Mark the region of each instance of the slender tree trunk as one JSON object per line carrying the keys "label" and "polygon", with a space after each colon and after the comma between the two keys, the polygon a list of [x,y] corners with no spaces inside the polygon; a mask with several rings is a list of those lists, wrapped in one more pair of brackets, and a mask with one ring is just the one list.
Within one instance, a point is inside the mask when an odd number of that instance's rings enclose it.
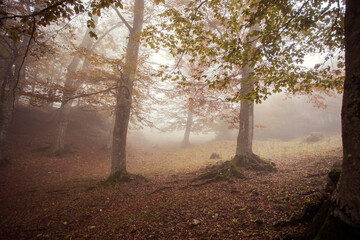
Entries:
{"label": "slender tree trunk", "polygon": [[[239,127],[239,131],[237,139],[236,154],[238,156],[252,156],[253,154],[252,148],[254,125],[254,106],[253,102],[247,100],[241,101],[239,119],[240,120]],[[245,66],[242,73],[241,88],[241,92],[242,96],[243,96],[249,93],[253,87],[254,83],[254,79],[249,77],[252,71],[253,71],[251,67]],[[249,42],[251,42],[251,49],[254,49],[256,46],[256,42],[255,37],[250,37]],[[250,32],[256,31],[259,27],[257,24],[250,28]]]}
{"label": "slender tree trunk", "polygon": [[183,147],[187,147],[191,146],[189,139],[190,133],[191,133],[191,129],[193,122],[193,114],[191,110],[192,109],[188,109],[187,117],[187,121],[186,123],[184,136],[182,144]]}
{"label": "slender tree trunk", "polygon": [[21,71],[20,66],[24,56],[18,52],[24,49],[28,43],[29,37],[25,37],[19,48],[14,44],[11,54],[8,59],[2,59],[1,63],[4,63],[1,73],[0,106],[0,164],[6,159],[5,152],[7,138],[9,129],[12,119],[15,103],[15,89],[18,78],[18,73],[20,78],[19,81],[20,81],[25,77],[24,72]]}
{"label": "slender tree trunk", "polygon": [[8,63],[7,71],[4,71],[4,76],[2,76],[2,83],[0,91],[0,147],[0,166],[6,158],[5,153],[7,137],[10,124],[12,119],[13,107],[13,100],[14,98],[12,90],[15,82],[13,78],[12,69],[13,63]]}
{"label": "slender tree trunk", "polygon": [[[6,158],[5,153],[6,143],[9,129],[12,119],[16,98],[16,89],[18,86],[18,82],[22,81],[25,77],[25,61],[23,65],[22,62],[26,56],[25,53],[28,46],[30,40],[30,36],[24,34],[21,43],[15,42],[5,36],[2,36],[0,45],[1,47],[2,58],[0,60],[0,79],[1,83],[0,90],[0,164]],[[24,2],[22,2],[26,9],[28,14],[31,14],[29,6]],[[37,6],[36,4],[35,10]]]}
{"label": "slender tree trunk", "polygon": [[349,224],[356,227],[360,230],[360,44],[360,1],[356,0],[347,0],[345,23],[345,49],[346,72],[344,88],[342,111],[342,131],[343,153],[343,162],[342,171],[334,198],[336,205],[335,213],[340,219]]}
{"label": "slender tree trunk", "polygon": [[130,116],[132,94],[132,90],[135,78],[140,44],[136,38],[141,34],[144,17],[144,0],[135,0],[133,25],[130,29],[129,38],[127,48],[124,70],[119,83],[117,94],[117,100],[115,114],[115,120],[113,134],[112,152],[111,161],[111,176],[126,172],[126,143],[128,127]]}
{"label": "slender tree trunk", "polygon": [[[253,138],[254,120],[254,105],[252,101],[244,100],[241,104],[240,112],[239,117],[240,122],[239,127],[239,131],[237,139],[236,155],[249,156],[253,154],[252,147]],[[241,86],[244,94],[249,93],[254,83],[253,80],[250,80],[250,84],[245,83],[251,71],[250,67],[245,67],[243,70]]]}
{"label": "slender tree trunk", "polygon": [[[73,79],[73,75],[76,71],[81,60],[81,56],[75,55],[67,68],[67,72],[65,84],[64,86],[63,101],[58,111],[57,121],[56,128],[54,136],[52,143],[50,147],[50,152],[54,155],[61,155],[64,151],[65,146],[64,141],[68,124],[68,117],[71,110],[73,100],[68,100],[73,97],[75,93],[78,88],[79,83],[78,83]],[[87,30],[81,44],[78,46],[90,49],[93,43],[93,38],[90,37],[89,32],[91,30]],[[87,68],[86,60],[84,59],[83,68]],[[97,22],[97,18],[94,18],[95,22]]]}

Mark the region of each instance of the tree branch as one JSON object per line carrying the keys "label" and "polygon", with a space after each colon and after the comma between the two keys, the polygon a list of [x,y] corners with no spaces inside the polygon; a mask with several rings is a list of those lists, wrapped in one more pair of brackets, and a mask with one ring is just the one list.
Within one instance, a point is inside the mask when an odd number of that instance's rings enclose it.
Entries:
{"label": "tree branch", "polygon": [[101,41],[104,38],[112,31],[118,27],[119,27],[121,23],[120,22],[118,23],[105,32],[102,36],[100,36],[96,42],[95,42],[90,50],[91,51],[93,51],[96,47]]}
{"label": "tree branch", "polygon": [[30,49],[31,42],[34,38],[34,36],[36,28],[35,18],[33,15],[33,22],[31,34],[28,42],[26,48],[22,61],[18,70],[18,73],[16,81],[14,86],[12,90],[13,92],[13,100],[14,98],[13,104],[15,104],[15,92],[18,86],[20,80],[21,70],[25,62],[25,60],[27,56]]}
{"label": "tree branch", "polygon": [[123,16],[121,14],[116,7],[112,5],[112,7],[115,11],[119,17],[129,30],[129,31],[133,31],[131,30],[133,29]]}
{"label": "tree branch", "polygon": [[[185,40],[185,45],[187,45],[188,44],[190,35],[191,29],[195,21],[196,16],[199,10],[202,6],[203,5],[209,1],[207,0],[205,0],[201,2],[196,8],[192,19],[191,20],[190,25],[187,32]],[[180,56],[179,60],[175,66],[175,68],[178,68],[180,63],[186,52],[186,51],[187,50],[183,49],[181,57]]]}
{"label": "tree branch", "polygon": [[9,16],[0,17],[0,22],[6,19],[24,18],[30,18],[30,17],[34,18],[36,16],[48,11],[61,5],[68,1],[69,0],[62,0],[52,5],[51,5],[45,8],[40,10],[40,11],[32,13],[33,14],[22,15],[12,14]]}
{"label": "tree branch", "polygon": [[70,97],[61,101],[64,103],[68,103],[67,102],[78,98],[85,97],[89,97],[95,95],[104,93],[109,92],[116,89],[125,88],[124,86],[117,87],[117,86],[115,87],[111,87],[101,91],[90,93],[79,94],[72,97]]}

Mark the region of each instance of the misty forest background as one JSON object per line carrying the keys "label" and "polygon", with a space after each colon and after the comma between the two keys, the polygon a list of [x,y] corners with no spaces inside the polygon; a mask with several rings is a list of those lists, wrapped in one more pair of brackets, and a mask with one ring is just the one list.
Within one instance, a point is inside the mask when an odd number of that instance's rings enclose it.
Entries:
{"label": "misty forest background", "polygon": [[[350,76],[345,70],[345,47],[345,8],[345,1],[210,1],[188,0],[164,1],[158,0],[82,1],[1,0],[0,5],[0,73],[1,77],[0,146],[0,239],[351,239],[358,234],[359,212],[349,197],[336,187],[340,176],[355,185],[356,172],[341,173],[343,157],[344,127],[353,124],[341,120],[345,76]],[[337,209],[345,209],[343,214],[337,214]],[[333,218],[342,220],[329,223]],[[340,230],[333,234],[329,229]],[[349,146],[356,146],[354,139]]]}

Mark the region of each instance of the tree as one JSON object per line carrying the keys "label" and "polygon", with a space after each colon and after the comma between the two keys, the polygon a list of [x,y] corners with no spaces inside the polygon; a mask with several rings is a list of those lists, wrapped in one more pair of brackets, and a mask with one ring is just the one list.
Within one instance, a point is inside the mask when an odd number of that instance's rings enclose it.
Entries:
{"label": "tree", "polygon": [[122,176],[126,171],[126,143],[128,127],[130,116],[132,93],[137,67],[140,43],[137,39],[141,33],[144,20],[144,0],[134,0],[134,14],[132,27],[127,23],[126,25],[129,31],[129,36],[126,53],[124,70],[119,83],[117,92],[117,96],[115,114],[115,121],[113,133],[113,138],[111,158],[111,176]]}
{"label": "tree", "polygon": [[[342,34],[343,8],[334,6],[335,2],[330,0],[323,10],[320,1],[300,1],[296,4],[291,1],[286,2],[280,1],[210,1],[192,0],[185,7],[178,9],[170,8],[160,15],[165,17],[167,22],[163,22],[156,26],[152,26],[145,30],[144,39],[148,41],[163,43],[163,46],[168,47],[173,55],[189,56],[191,61],[197,61],[219,71],[210,78],[208,74],[202,74],[210,87],[221,88],[226,87],[239,69],[243,69],[243,78],[240,90],[228,100],[232,101],[242,101],[239,138],[236,154],[240,156],[253,155],[251,147],[253,126],[252,105],[245,101],[261,103],[268,95],[285,90],[291,93],[302,92],[310,93],[314,87],[341,90],[342,84],[341,69],[343,65],[342,48]],[[305,54],[318,53],[327,55],[326,59],[338,55],[338,66],[333,69],[325,62],[312,68],[302,66]],[[251,30],[256,25],[257,29]]]}
{"label": "tree", "polygon": [[[33,39],[28,33],[16,35],[11,32],[9,34],[5,29],[1,28],[0,49],[0,76],[1,80],[0,97],[0,164],[5,161],[5,146],[9,128],[12,118],[15,102],[15,92],[20,80],[24,78],[25,76],[24,56],[29,52]],[[8,2],[4,11],[14,11],[26,14],[31,14],[30,7],[27,2],[21,1],[18,3],[14,3]],[[20,30],[23,25],[16,23],[9,24],[12,28]],[[36,4],[33,8],[37,9]],[[30,31],[33,32],[34,28]]]}
{"label": "tree", "polygon": [[[190,62],[183,59],[179,62],[182,79],[171,83],[171,89],[166,90],[166,98],[168,99],[165,103],[165,109],[161,111],[168,113],[164,116],[162,121],[166,121],[165,127],[163,127],[162,131],[175,130],[184,130],[184,135],[181,146],[186,147],[191,146],[190,139],[191,133],[207,133],[214,130],[216,127],[215,120],[226,115],[226,111],[229,107],[229,103],[225,101],[226,96],[223,90],[209,87],[206,81],[200,76],[207,68],[195,62]],[[169,70],[164,69],[164,73]],[[172,90],[176,87],[176,91]]]}
{"label": "tree", "polygon": [[[342,131],[343,153],[343,161],[341,175],[336,189],[332,197],[332,206],[325,221],[315,239],[355,239],[360,237],[360,154],[359,149],[360,141],[359,137],[360,127],[360,71],[359,67],[360,59],[360,48],[359,44],[360,38],[360,16],[358,12],[360,8],[360,2],[355,0],[346,0],[345,31],[345,76],[343,100],[342,111]],[[350,230],[347,226],[351,226]]]}
{"label": "tree", "polygon": [[[241,102],[240,108],[239,119],[239,130],[237,139],[236,152],[236,156],[252,157],[254,154],[252,149],[252,145],[254,132],[254,105],[252,101],[246,99]],[[253,88],[255,81],[252,76],[253,69],[249,66],[245,66],[242,71],[241,90],[241,94],[244,95],[250,94]],[[255,49],[256,45],[256,38],[253,37],[248,39],[251,45],[251,49]],[[254,25],[249,31],[249,34],[259,29],[258,25]]]}
{"label": "tree", "polygon": [[[50,152],[55,155],[61,155],[64,151],[64,140],[66,132],[68,122],[68,118],[72,105],[72,100],[78,88],[79,84],[74,78],[74,74],[76,71],[81,60],[81,56],[77,54],[73,58],[71,62],[67,67],[66,80],[65,79],[63,94],[61,106],[58,111],[57,116],[57,121],[56,130],[54,136],[53,141],[50,147]],[[90,30],[88,29],[85,34],[79,48],[85,48],[89,50],[93,44],[93,38],[91,38],[89,34]],[[88,68],[86,63],[84,60],[83,68]],[[95,20],[97,23],[97,16]]]}
{"label": "tree", "polygon": [[[1,41],[1,77],[0,108],[0,162],[4,161],[4,152],[8,129],[11,122],[16,96],[16,91],[22,78],[21,71],[24,71],[24,64],[32,43],[34,39],[38,37],[39,31],[50,24],[65,20],[69,20],[75,15],[82,13],[87,12],[90,18],[87,23],[91,27],[95,27],[94,21],[91,17],[94,15],[101,15],[101,9],[106,8],[113,4],[118,7],[122,7],[121,1],[117,0],[104,0],[91,2],[89,8],[81,1],[54,0],[45,2],[33,1],[22,1],[17,2],[11,1],[2,1],[0,15],[0,29],[2,34]],[[97,35],[90,31],[91,36]]]}
{"label": "tree", "polygon": [[[184,32],[183,39],[183,49],[197,55],[215,54],[231,60],[226,62],[243,66],[247,62],[242,62],[243,56],[247,56],[248,51],[243,51],[236,36],[230,37],[228,42],[209,33],[204,34],[195,27],[203,25],[195,23],[204,15],[201,11],[201,7],[207,4],[219,17],[229,30],[233,30],[265,21],[260,31],[256,34],[260,43],[257,54],[261,54],[261,60],[254,69],[254,75],[263,80],[261,85],[259,81],[254,87],[254,99],[258,101],[272,91],[277,92],[284,88],[292,92],[303,91],[310,92],[313,86],[320,87],[327,89],[342,89],[341,71],[343,64],[341,53],[338,57],[338,66],[333,70],[327,64],[317,65],[311,70],[300,68],[298,63],[302,63],[305,53],[325,53],[328,59],[335,57],[338,50],[342,51],[345,45],[345,63],[346,69],[342,112],[343,168],[337,188],[332,198],[332,208],[316,239],[354,239],[359,238],[360,228],[360,158],[359,147],[360,109],[360,74],[359,65],[360,47],[358,43],[360,39],[360,16],[358,12],[360,8],[360,2],[355,0],[346,0],[346,16],[344,21],[344,6],[341,1],[252,1],[248,6],[256,7],[243,11],[238,11],[248,16],[247,23],[239,20],[235,11],[237,2],[228,2],[227,9],[233,19],[224,19],[224,15],[219,6],[221,1],[214,2],[206,1],[193,1],[188,6],[187,11],[191,17],[186,19],[177,11],[167,12],[176,22],[175,27],[178,33]],[[207,34],[212,38],[211,43],[215,44],[219,43],[220,48],[204,48],[201,44]],[[328,75],[334,73],[338,76],[334,78]],[[217,51],[225,50],[223,56]],[[239,31],[228,31],[227,34],[235,33]],[[343,229],[344,224],[352,227]],[[335,235],[340,233],[345,235]],[[183,25],[188,31],[184,30]]]}

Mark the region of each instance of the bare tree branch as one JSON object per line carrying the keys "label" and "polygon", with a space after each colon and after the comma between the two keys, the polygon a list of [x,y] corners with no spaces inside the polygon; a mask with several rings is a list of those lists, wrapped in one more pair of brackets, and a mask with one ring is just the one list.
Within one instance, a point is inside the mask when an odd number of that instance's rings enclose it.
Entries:
{"label": "bare tree branch", "polygon": [[65,3],[70,0],[62,0],[54,4],[42,9],[39,11],[35,12],[31,14],[24,15],[10,14],[10,16],[8,16],[0,17],[0,22],[6,19],[26,18],[34,18],[36,16],[51,10]]}
{"label": "bare tree branch", "polygon": [[115,11],[119,17],[129,30],[129,31],[133,31],[131,30],[133,29],[123,16],[121,14],[116,7],[112,5],[112,7]]}
{"label": "bare tree branch", "polygon": [[123,86],[118,87],[118,86],[115,87],[111,87],[101,91],[90,93],[85,93],[76,95],[63,100],[61,101],[64,103],[65,103],[72,100],[79,98],[85,97],[89,97],[95,95],[109,92],[113,90],[123,88],[127,88]]}
{"label": "bare tree branch", "polygon": [[14,86],[12,90],[13,92],[13,100],[14,98],[13,104],[15,104],[15,92],[18,86],[20,80],[21,70],[25,62],[25,60],[27,56],[30,49],[30,47],[31,43],[34,38],[34,36],[36,28],[35,18],[33,15],[33,23],[30,37],[28,42],[26,48],[22,61],[18,70],[18,73],[16,81]]}

